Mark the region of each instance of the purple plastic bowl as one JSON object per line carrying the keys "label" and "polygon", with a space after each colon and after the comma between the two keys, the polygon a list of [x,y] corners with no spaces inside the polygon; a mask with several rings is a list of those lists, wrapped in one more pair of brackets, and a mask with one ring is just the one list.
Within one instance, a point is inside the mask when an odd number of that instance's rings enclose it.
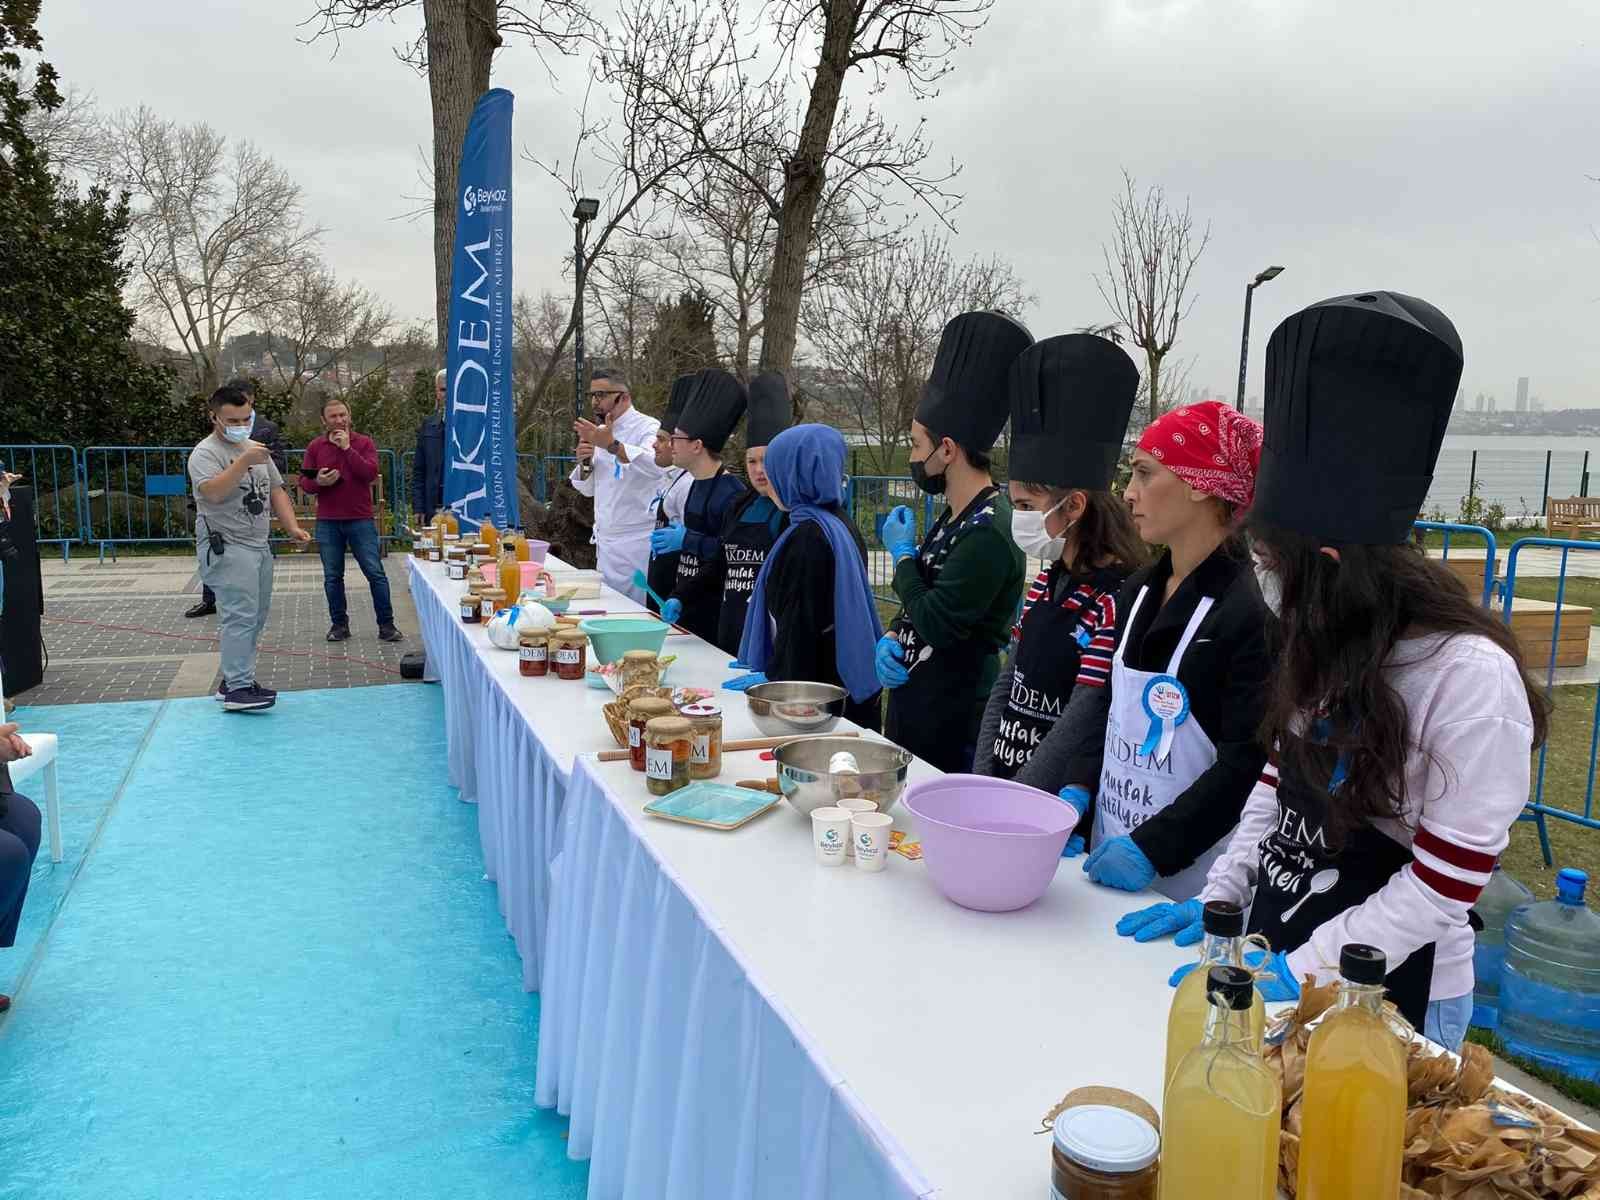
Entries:
{"label": "purple plastic bowl", "polygon": [[927,868],[934,884],[948,899],[961,906],[981,911],[1002,912],[1025,908],[1043,895],[1053,878],[1067,840],[1078,819],[1072,808],[1048,793],[1014,782],[973,775],[953,774],[912,784],[901,801],[915,819]]}

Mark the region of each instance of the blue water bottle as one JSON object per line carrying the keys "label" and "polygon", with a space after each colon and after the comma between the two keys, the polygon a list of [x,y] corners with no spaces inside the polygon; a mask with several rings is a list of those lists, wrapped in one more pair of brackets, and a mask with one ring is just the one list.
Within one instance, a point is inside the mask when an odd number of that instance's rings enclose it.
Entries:
{"label": "blue water bottle", "polygon": [[1600,1081],[1600,918],[1583,904],[1587,876],[1583,871],[1564,869],[1557,874],[1557,899],[1518,907],[1508,916],[1505,929],[1505,957],[1500,976],[1499,1032],[1509,1051],[1579,1078]]}
{"label": "blue water bottle", "polygon": [[1505,924],[1512,910],[1535,901],[1534,893],[1496,863],[1491,878],[1472,908],[1484,927],[1477,933],[1474,957],[1475,983],[1471,1025],[1489,1030],[1497,1029],[1500,973],[1505,954]]}

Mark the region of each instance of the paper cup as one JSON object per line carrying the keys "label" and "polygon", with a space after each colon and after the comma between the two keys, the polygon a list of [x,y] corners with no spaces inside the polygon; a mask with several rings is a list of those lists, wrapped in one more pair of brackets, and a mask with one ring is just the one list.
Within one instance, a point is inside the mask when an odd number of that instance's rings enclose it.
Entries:
{"label": "paper cup", "polygon": [[[859,814],[874,812],[878,811],[876,803],[864,799],[852,797],[838,800],[835,806],[850,813],[852,817]],[[847,858],[853,858],[855,853],[855,840],[851,837],[847,851]]]}
{"label": "paper cup", "polygon": [[854,858],[857,868],[868,871],[882,871],[885,867],[890,846],[890,836],[893,819],[887,815],[879,813],[858,813],[852,816],[851,840],[855,850]]}
{"label": "paper cup", "polygon": [[834,807],[819,807],[811,813],[816,857],[820,865],[834,867],[843,865],[846,858],[846,849],[851,837],[852,814],[845,810]]}

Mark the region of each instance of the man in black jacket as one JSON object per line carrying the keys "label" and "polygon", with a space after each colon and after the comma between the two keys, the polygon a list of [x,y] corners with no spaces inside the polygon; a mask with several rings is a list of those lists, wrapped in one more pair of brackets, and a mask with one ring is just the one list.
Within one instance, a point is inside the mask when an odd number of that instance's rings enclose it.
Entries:
{"label": "man in black jacket", "polygon": [[[274,464],[284,477],[288,479],[287,452],[280,430],[269,418],[256,414],[251,439],[265,445]],[[201,600],[183,613],[186,618],[197,618],[215,614],[217,610],[215,595],[210,587],[203,584]],[[225,386],[238,388],[254,396],[257,390],[254,381],[243,379],[232,379]]]}
{"label": "man in black jacket", "polygon": [[435,378],[436,412],[422,422],[418,430],[411,476],[411,506],[414,527],[422,527],[443,505],[442,490],[445,431],[444,424],[444,404],[447,371],[440,369]]}

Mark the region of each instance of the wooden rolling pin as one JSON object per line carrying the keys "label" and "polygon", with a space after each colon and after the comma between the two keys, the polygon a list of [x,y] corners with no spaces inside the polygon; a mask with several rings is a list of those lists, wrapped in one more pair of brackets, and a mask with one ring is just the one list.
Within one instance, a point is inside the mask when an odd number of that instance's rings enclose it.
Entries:
{"label": "wooden rolling pin", "polygon": [[[796,741],[816,740],[822,737],[851,738],[860,737],[859,733],[854,731],[820,735],[800,735],[781,737],[773,737],[728,741],[722,743],[722,753],[755,750],[769,750]],[[599,752],[596,757],[601,762],[618,762],[628,760],[629,750],[609,750]]]}

